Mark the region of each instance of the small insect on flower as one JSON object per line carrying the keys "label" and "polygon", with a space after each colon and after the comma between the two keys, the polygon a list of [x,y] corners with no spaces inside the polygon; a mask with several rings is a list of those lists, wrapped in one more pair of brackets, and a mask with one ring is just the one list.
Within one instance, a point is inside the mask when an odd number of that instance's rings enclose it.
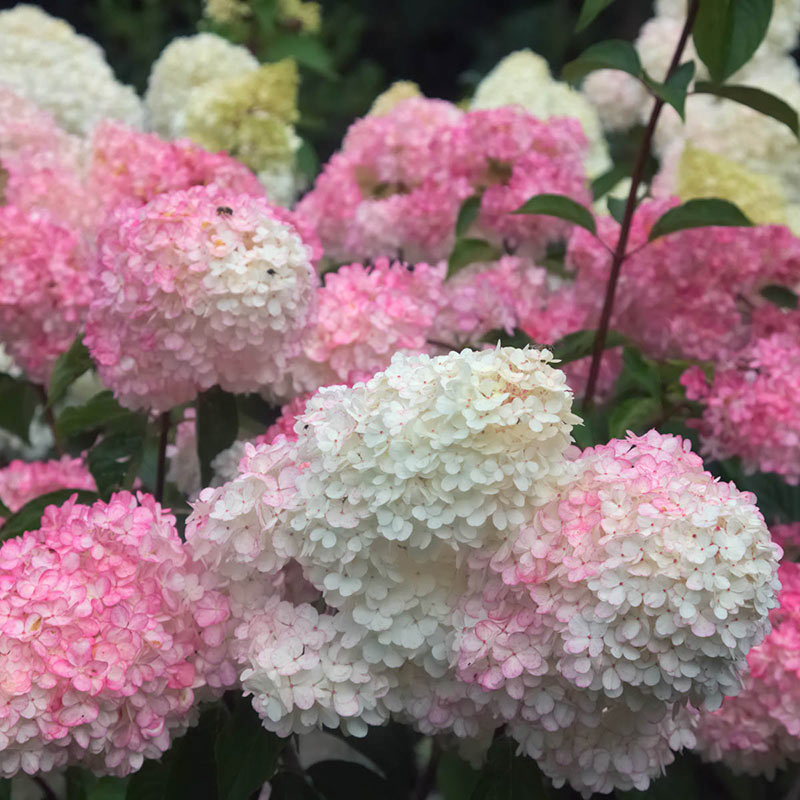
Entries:
{"label": "small insect on flower", "polygon": [[219,215],[224,215],[228,216],[233,214],[233,209],[227,206],[218,206],[215,212]]}

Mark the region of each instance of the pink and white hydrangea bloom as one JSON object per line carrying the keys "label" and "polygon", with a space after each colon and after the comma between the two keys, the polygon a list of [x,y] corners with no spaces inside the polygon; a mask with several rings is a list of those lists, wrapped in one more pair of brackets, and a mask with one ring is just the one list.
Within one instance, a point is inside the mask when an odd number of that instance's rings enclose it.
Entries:
{"label": "pink and white hydrangea bloom", "polygon": [[100,237],[98,259],[93,281],[94,295],[86,324],[86,344],[96,361],[101,378],[125,407],[163,410],[193,399],[197,393],[217,384],[231,392],[255,392],[277,382],[290,359],[300,351],[299,339],[312,311],[317,280],[311,259],[314,252],[287,218],[287,211],[274,209],[265,200],[248,195],[230,193],[212,185],[159,195],[142,207],[122,206],[113,214]]}
{"label": "pink and white hydrangea bloom", "polygon": [[226,661],[224,638],[229,612],[227,599],[215,589],[216,579],[188,557],[175,527],[175,519],[147,495],[134,496],[123,492],[89,506],[70,502],[46,508],[40,529],[6,541],[0,548],[0,652],[4,653],[0,682],[0,774],[9,778],[20,770],[32,774],[79,763],[100,774],[125,775],[140,768],[145,758],[158,758],[196,718],[195,698],[232,683],[236,677]]}

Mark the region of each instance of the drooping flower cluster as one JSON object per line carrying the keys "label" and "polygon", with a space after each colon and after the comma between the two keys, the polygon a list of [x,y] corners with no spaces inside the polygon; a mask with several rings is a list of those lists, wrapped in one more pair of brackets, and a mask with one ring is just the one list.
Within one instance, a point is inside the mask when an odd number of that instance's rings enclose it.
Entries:
{"label": "drooping flower cluster", "polygon": [[228,685],[234,677],[226,665],[223,641],[229,605],[214,587],[212,577],[188,559],[171,515],[164,513],[151,496],[122,493],[88,507],[71,502],[45,510],[41,529],[5,542],[0,549],[0,649],[3,653],[3,669],[0,675],[0,774],[8,777],[21,770],[30,774],[80,762],[98,773],[124,775],[139,768],[145,758],[158,758],[195,719],[195,696],[213,686]]}
{"label": "drooping flower cluster", "polygon": [[800,564],[785,562],[780,566],[779,575],[782,588],[778,598],[780,605],[770,613],[772,631],[761,645],[753,649],[748,657],[749,670],[744,679],[744,689],[735,697],[727,698],[720,709],[712,713],[700,713],[697,726],[697,745],[702,756],[709,761],[722,761],[735,771],[754,774],[765,773],[771,777],[776,770],[800,759],[800,691]]}
{"label": "drooping flower cluster", "polygon": [[217,384],[233,392],[255,392],[276,382],[290,360],[299,350],[299,336],[307,323],[314,297],[317,276],[311,262],[313,252],[290,221],[290,215],[259,198],[226,192],[213,185],[162,194],[143,207],[120,207],[110,219],[100,238],[93,297],[86,325],[86,343],[96,361],[101,378],[126,407],[166,410]]}
{"label": "drooping flower cluster", "polygon": [[3,266],[2,290],[0,294],[0,336],[11,356],[33,381],[46,385],[53,365],[60,354],[68,349],[81,325],[91,298],[88,271],[73,234],[36,213],[26,214],[13,206],[0,207],[0,262]]}
{"label": "drooping flower cluster", "polygon": [[552,78],[547,61],[541,56],[529,50],[520,50],[507,55],[488,73],[478,85],[470,105],[471,109],[488,109],[506,106],[517,106],[542,119],[559,116],[575,118],[579,121],[590,146],[585,160],[587,176],[596,177],[607,171],[611,165],[607,146],[597,111],[582,94],[565,83]]}
{"label": "drooping flower cluster", "polygon": [[70,489],[96,491],[96,485],[93,477],[82,460],[65,455],[59,460],[26,462],[19,460],[14,460],[0,471],[0,500],[11,512],[17,512],[28,502],[42,495],[61,489]]}
{"label": "drooping flower cluster", "polygon": [[797,401],[800,376],[800,352],[797,345],[796,333],[778,333],[755,339],[751,345],[717,364],[711,386],[707,385],[701,369],[694,367],[682,377],[689,399],[702,400],[705,406],[702,417],[698,422],[703,452],[711,458],[722,459],[739,456],[746,471],[775,472],[792,485],[800,483],[800,424]]}
{"label": "drooping flower cluster", "polygon": [[[652,434],[577,454],[569,449],[569,428],[576,422],[563,375],[548,365],[548,352],[505,348],[437,357],[401,355],[364,385],[324,388],[309,400],[294,429],[296,442],[279,437],[270,445],[248,446],[237,477],[222,488],[203,490],[186,527],[194,556],[228,582],[235,615],[241,618],[233,651],[239,660],[243,684],[268,728],[285,735],[323,724],[358,734],[392,716],[411,722],[422,731],[479,739],[503,724],[558,784],[568,780],[581,791],[642,787],[672,759],[672,750],[693,743],[688,717],[672,713],[687,700],[714,705],[738,687],[738,673],[748,649],[763,638],[777,587],[775,549],[752,497],[713,480],[679,438]],[[295,563],[334,614],[291,601],[263,580],[279,574]]]}
{"label": "drooping flower cluster", "polygon": [[564,193],[581,202],[588,202],[582,164],[586,141],[576,120],[556,118],[544,123],[521,109],[505,108],[464,113],[447,102],[414,97],[400,102],[384,115],[366,117],[351,125],[340,150],[327,164],[312,190],[301,200],[297,210],[314,222],[328,257],[336,261],[363,260],[380,256],[398,256],[413,261],[434,261],[447,256],[453,244],[454,227],[461,203],[475,193],[483,191],[480,212],[470,232],[500,244],[513,242],[539,254],[549,239],[561,237],[568,228],[563,222],[542,216],[512,215],[529,197],[542,192]]}
{"label": "drooping flower cluster", "polygon": [[109,118],[118,119],[135,126],[143,124],[141,104],[133,88],[119,84],[105,60],[102,50],[95,42],[79,34],[64,20],[52,17],[36,6],[21,3],[9,10],[0,12],[0,83],[54,115],[60,124],[70,132],[87,134],[99,120]]}

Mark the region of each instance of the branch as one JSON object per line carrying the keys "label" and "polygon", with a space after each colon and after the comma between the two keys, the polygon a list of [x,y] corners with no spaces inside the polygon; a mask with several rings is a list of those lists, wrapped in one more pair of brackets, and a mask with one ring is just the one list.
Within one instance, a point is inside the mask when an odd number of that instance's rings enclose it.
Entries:
{"label": "branch", "polygon": [[[630,189],[616,247],[614,249],[604,302],[593,346],[592,359],[584,400],[584,409],[590,409],[593,402],[612,314],[616,290],[622,265],[627,256],[626,251],[638,195],[638,188],[642,181],[657,122],[664,104],[663,100],[657,96],[637,155],[633,170]],[[684,26],[670,65],[666,78],[670,76],[679,65],[681,57],[691,32],[699,7],[699,0],[691,0]]]}

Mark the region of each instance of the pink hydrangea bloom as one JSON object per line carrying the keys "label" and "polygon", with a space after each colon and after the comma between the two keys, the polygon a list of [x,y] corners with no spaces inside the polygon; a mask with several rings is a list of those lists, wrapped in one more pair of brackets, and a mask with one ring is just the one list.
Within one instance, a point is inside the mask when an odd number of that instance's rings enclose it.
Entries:
{"label": "pink hydrangea bloom", "polygon": [[721,708],[713,713],[705,712],[699,714],[697,732],[698,748],[705,759],[724,762],[735,771],[772,776],[776,770],[800,759],[800,564],[789,562],[782,564],[779,573],[782,589],[779,595],[780,606],[770,613],[772,631],[762,644],[751,651],[748,657],[749,672],[744,679],[744,688],[736,697],[727,697]]}
{"label": "pink hydrangea bloom", "polygon": [[784,550],[784,556],[786,560],[796,561],[800,555],[800,522],[772,524],[770,530],[773,540]]}
{"label": "pink hydrangea bloom", "polygon": [[[634,338],[650,354],[657,357],[684,357],[714,360],[741,347],[750,337],[750,312],[761,300],[759,290],[767,284],[795,285],[800,279],[800,241],[787,228],[779,226],[760,226],[749,228],[714,227],[680,232],[646,243],[652,224],[676,202],[659,200],[642,203],[634,216],[629,249],[641,248],[625,262],[617,289],[612,326]],[[595,307],[594,320],[599,314],[612,257],[605,246],[586,231],[575,228],[569,244],[566,264],[577,270],[575,289],[581,302]],[[610,247],[616,244],[620,225],[608,217],[598,219],[598,236]]]}
{"label": "pink hydrangea bloom", "polygon": [[93,194],[102,199],[103,205],[112,207],[121,203],[145,204],[162,193],[213,183],[230,194],[248,194],[258,197],[264,197],[263,190],[254,174],[239,162],[223,153],[210,153],[188,140],[166,141],[154,134],[141,132],[109,120],[99,124],[93,133],[88,168],[88,184]]}
{"label": "pink hydrangea bloom", "polygon": [[94,479],[81,458],[75,458],[65,455],[61,459],[42,462],[24,462],[16,459],[0,471],[0,499],[9,510],[16,512],[32,499],[60,489],[76,489],[96,491],[96,485]]}
{"label": "pink hydrangea bloom", "polygon": [[72,233],[35,213],[27,214],[12,206],[0,207],[0,261],[3,265],[3,281],[0,293],[0,336],[13,359],[33,381],[46,385],[55,360],[69,347],[82,325],[90,300],[89,277]]}
{"label": "pink hydrangea bloom", "polygon": [[193,399],[198,392],[217,384],[232,392],[250,392],[267,388],[280,378],[290,359],[299,352],[299,338],[311,314],[317,277],[311,262],[312,251],[295,229],[262,198],[227,192],[213,185],[164,194],[142,207],[124,206],[116,210],[100,237],[93,298],[86,326],[86,343],[97,363],[101,378],[126,407],[162,410]]}
{"label": "pink hydrangea bloom", "polygon": [[326,275],[324,285],[317,290],[317,312],[302,339],[302,355],[290,363],[283,382],[272,392],[283,399],[333,384],[350,384],[366,379],[388,365],[394,353],[402,351],[420,352],[428,349],[427,338],[442,301],[442,284],[445,272],[444,264],[433,266],[423,263],[411,265],[380,258],[370,265],[350,264]]}
{"label": "pink hydrangea bloom", "polygon": [[229,611],[226,599],[214,589],[213,579],[201,566],[188,560],[172,518],[150,496],[122,493],[88,507],[69,501],[61,507],[50,506],[44,513],[41,529],[4,542],[0,550],[0,650],[4,655],[0,686],[0,774],[9,777],[21,770],[31,774],[79,762],[98,773],[125,775],[139,768],[145,758],[158,758],[196,718],[195,695],[207,686],[229,685],[233,677],[225,663],[224,633]]}
{"label": "pink hydrangea bloom", "polygon": [[398,103],[388,114],[360,119],[349,130],[341,150],[329,161],[312,190],[298,203],[298,211],[315,224],[327,255],[334,260],[365,259],[384,256],[431,262],[447,257],[453,245],[455,223],[461,203],[471,195],[483,191],[482,207],[471,232],[499,243],[512,242],[534,253],[541,252],[547,241],[564,235],[569,226],[551,217],[510,215],[532,195],[544,192],[566,193],[580,202],[589,202],[581,160],[587,143],[576,120],[539,120],[520,109],[504,108],[464,113],[440,100],[413,98]]}
{"label": "pink hydrangea bloom", "polygon": [[254,439],[254,444],[271,444],[277,437],[282,436],[289,441],[296,440],[298,435],[294,429],[298,417],[304,413],[308,400],[313,396],[313,392],[307,392],[294,398],[281,409],[281,413],[277,420],[262,434]]}
{"label": "pink hydrangea bloom", "polygon": [[700,400],[705,404],[702,418],[695,423],[700,431],[702,452],[712,458],[724,459],[738,456],[747,472],[775,472],[792,485],[800,484],[800,417],[797,400],[800,389],[800,352],[796,336],[788,333],[777,333],[757,339],[744,349],[727,357],[716,366],[713,381],[709,386],[698,368],[690,369],[681,379],[689,398]]}

